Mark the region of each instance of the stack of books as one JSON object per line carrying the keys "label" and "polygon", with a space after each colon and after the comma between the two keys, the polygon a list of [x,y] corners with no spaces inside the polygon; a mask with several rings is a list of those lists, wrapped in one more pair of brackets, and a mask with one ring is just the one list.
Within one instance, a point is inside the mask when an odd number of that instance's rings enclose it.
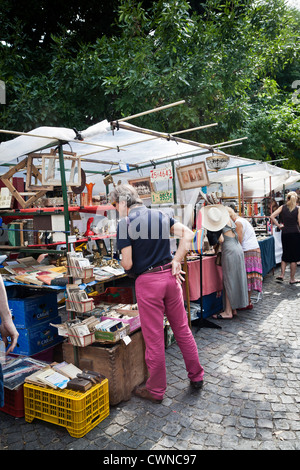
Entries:
{"label": "stack of books", "polygon": [[101,382],[104,377],[97,372],[84,370],[83,371],[74,365],[64,361],[61,363],[55,363],[48,365],[42,369],[25,378],[26,383],[46,388],[52,388],[56,390],[62,390],[66,388],[77,391],[81,391],[84,392],[88,390],[95,384]]}
{"label": "stack of books", "polygon": [[51,265],[48,266],[37,264],[37,261],[31,257],[26,258],[21,258],[20,261],[10,263],[4,267],[5,270],[8,274],[4,277],[8,280],[25,284],[30,284],[40,286],[47,285],[51,285],[55,279],[61,278],[65,275],[67,271],[66,267],[62,266],[59,267]]}

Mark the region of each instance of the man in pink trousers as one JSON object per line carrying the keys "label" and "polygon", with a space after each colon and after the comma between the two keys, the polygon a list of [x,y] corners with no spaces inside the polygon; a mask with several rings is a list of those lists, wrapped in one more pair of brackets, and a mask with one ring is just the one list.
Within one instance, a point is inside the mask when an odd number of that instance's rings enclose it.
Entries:
{"label": "man in pink trousers", "polygon": [[[120,218],[117,230],[117,244],[122,256],[121,264],[129,275],[136,277],[135,288],[143,335],[146,347],[145,358],[149,374],[146,385],[135,388],[135,394],[140,397],[156,403],[161,403],[167,386],[166,375],[164,334],[164,315],[166,315],[184,359],[191,386],[196,389],[202,389],[204,371],[199,361],[197,346],[189,326],[183,300],[181,284],[183,272],[181,268],[181,262],[190,247],[194,233],[187,227],[159,211],[154,209],[148,209],[143,203],[135,189],[129,185],[117,185],[110,194],[110,200],[119,213]],[[170,234],[180,239],[176,253],[172,259],[170,248]]]}

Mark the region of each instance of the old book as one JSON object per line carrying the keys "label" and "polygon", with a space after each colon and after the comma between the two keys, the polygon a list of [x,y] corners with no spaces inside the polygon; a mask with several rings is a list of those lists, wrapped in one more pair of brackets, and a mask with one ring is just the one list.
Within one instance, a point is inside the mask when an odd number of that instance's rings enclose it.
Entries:
{"label": "old book", "polygon": [[[42,379],[41,381],[39,374],[42,372],[39,370],[28,376],[24,379],[25,383],[29,383],[35,385],[37,385],[43,387],[47,387],[47,385]],[[47,368],[49,371],[50,367],[50,366],[47,366],[41,370],[43,371],[45,371]]]}
{"label": "old book", "polygon": [[67,268],[64,266],[47,266],[47,271],[55,272],[57,273],[61,273],[63,274],[67,272]]}
{"label": "old book", "polygon": [[84,369],[83,372],[85,374],[91,375],[91,376],[95,377],[96,380],[101,383],[102,380],[106,378],[106,377],[98,372],[88,370]]}
{"label": "old book", "polygon": [[95,376],[90,374],[80,373],[78,375],[77,373],[77,378],[81,378],[89,381],[93,384],[96,384],[97,382],[97,380]]}
{"label": "old book", "polygon": [[29,257],[25,257],[20,259],[21,260],[17,259],[17,263],[19,263],[23,265],[30,266],[31,266],[35,265],[37,261],[36,260],[36,259],[30,256]]}
{"label": "old book", "polygon": [[26,378],[26,382],[45,387],[46,386],[56,389],[62,389],[66,388],[69,378],[52,369],[49,365],[43,369],[37,372]]}
{"label": "old book", "polygon": [[15,276],[15,279],[25,284],[31,284],[41,286],[43,285],[43,282],[41,280],[37,279],[35,275],[17,275],[19,276]]}
{"label": "old book", "polygon": [[68,383],[70,379],[64,375],[53,370],[52,369],[51,374],[49,371],[49,374],[44,377],[45,382],[51,386],[55,387],[57,389],[62,389],[66,388]]}
{"label": "old book", "polygon": [[81,378],[75,378],[68,381],[67,388],[75,391],[79,391],[83,392],[89,390],[92,386],[92,382],[88,380]]}
{"label": "old book", "polygon": [[73,364],[69,364],[65,362],[63,362],[63,363],[52,366],[54,370],[64,375],[70,379],[76,378],[78,373],[79,374],[82,373],[81,369],[80,369]]}
{"label": "old book", "polygon": [[41,271],[36,274],[36,278],[44,283],[48,285],[51,285],[52,280],[57,279],[55,278],[63,277],[63,274],[55,272],[51,272],[50,270],[48,271]]}

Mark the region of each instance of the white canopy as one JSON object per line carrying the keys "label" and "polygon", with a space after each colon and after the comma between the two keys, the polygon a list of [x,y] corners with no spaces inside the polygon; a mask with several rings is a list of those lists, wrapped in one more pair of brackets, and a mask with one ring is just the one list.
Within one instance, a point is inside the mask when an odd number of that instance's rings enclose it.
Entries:
{"label": "white canopy", "polygon": [[[77,130],[57,127],[41,127],[2,143],[0,147],[0,163],[15,163],[33,152],[46,152],[48,147],[55,147],[63,142],[65,150],[71,150],[81,157],[83,168],[87,175],[88,181],[96,182],[95,191],[104,191],[105,187],[102,181],[102,176],[90,173],[97,171],[101,172],[105,171],[114,173],[119,167],[120,161],[127,164],[141,166],[148,163],[158,164],[162,162],[174,160],[177,165],[185,165],[194,162],[204,161],[212,149],[209,145],[181,139],[172,140],[172,135],[158,133],[156,137],[151,130],[143,129],[144,133],[136,132],[139,128],[128,124],[126,129],[121,128],[112,130],[109,122],[104,120],[78,133],[84,140],[77,140],[78,135]],[[285,170],[264,162],[232,156],[230,156],[230,162],[226,169],[215,172],[209,171],[209,178],[211,183],[216,183],[229,196],[238,196],[237,177],[237,167],[239,167],[239,173],[243,175],[243,188],[245,196],[259,197],[270,193],[270,184],[269,179],[271,175],[271,188],[276,191],[287,185],[300,180],[300,173],[292,170]],[[137,177],[149,175],[149,168],[142,170],[140,169],[120,174],[115,179],[123,182]],[[183,203],[188,201],[191,190],[185,192]],[[7,171],[7,167],[1,166],[2,174]],[[13,131],[2,131],[15,135]]]}

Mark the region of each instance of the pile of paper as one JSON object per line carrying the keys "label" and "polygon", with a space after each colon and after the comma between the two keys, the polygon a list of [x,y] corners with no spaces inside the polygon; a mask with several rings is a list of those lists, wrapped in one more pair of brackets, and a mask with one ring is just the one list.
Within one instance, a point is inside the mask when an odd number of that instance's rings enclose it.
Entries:
{"label": "pile of paper", "polygon": [[120,266],[116,267],[106,266],[102,266],[98,267],[94,267],[94,275],[96,280],[103,280],[116,276],[122,275],[125,273],[124,269]]}
{"label": "pile of paper", "polygon": [[71,276],[77,278],[89,278],[93,276],[93,271],[94,267],[90,264],[90,262],[86,257],[85,259],[82,252],[69,252],[68,254],[67,252],[68,265]]}
{"label": "pile of paper", "polygon": [[88,297],[87,293],[76,284],[68,284],[66,287],[67,294],[67,298],[66,309],[69,310],[81,313],[93,310],[94,306],[94,303],[92,299]]}
{"label": "pile of paper", "polygon": [[58,328],[58,334],[69,338],[69,340],[73,345],[83,347],[93,343],[95,340],[95,336],[94,334],[98,324],[100,323],[100,320],[93,316],[91,316],[83,320],[75,319],[58,325],[52,324],[50,325]]}

